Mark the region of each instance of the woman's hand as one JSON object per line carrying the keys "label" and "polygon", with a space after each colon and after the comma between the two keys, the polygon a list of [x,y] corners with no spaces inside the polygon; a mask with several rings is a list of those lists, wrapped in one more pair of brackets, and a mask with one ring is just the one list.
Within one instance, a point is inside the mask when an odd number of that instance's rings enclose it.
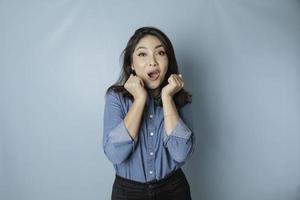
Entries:
{"label": "woman's hand", "polygon": [[162,97],[171,97],[179,91],[184,87],[184,82],[181,74],[177,75],[178,74],[171,74],[171,75],[168,79],[168,85],[166,85],[162,90],[162,94],[161,92]]}
{"label": "woman's hand", "polygon": [[127,91],[133,96],[135,100],[139,99],[146,100],[147,96],[147,92],[144,87],[144,83],[141,78],[135,75],[131,74],[127,81],[125,82],[124,86]]}

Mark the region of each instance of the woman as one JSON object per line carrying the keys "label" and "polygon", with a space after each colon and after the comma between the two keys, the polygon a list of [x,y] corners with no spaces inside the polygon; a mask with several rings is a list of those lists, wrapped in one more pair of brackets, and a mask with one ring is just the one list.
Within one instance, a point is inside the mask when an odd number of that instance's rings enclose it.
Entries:
{"label": "woman", "polygon": [[178,68],[172,44],[166,35],[158,29],[153,27],[142,27],[135,31],[134,35],[130,38],[123,53],[123,63],[121,75],[118,81],[107,90],[104,117],[104,124],[103,143],[104,153],[113,164],[116,171],[116,175],[112,190],[112,200],[130,199],[187,200],[191,199],[189,185],[181,168],[193,151],[193,134],[190,127],[191,123],[190,111],[191,95],[183,89],[184,83],[182,76],[178,72]]}

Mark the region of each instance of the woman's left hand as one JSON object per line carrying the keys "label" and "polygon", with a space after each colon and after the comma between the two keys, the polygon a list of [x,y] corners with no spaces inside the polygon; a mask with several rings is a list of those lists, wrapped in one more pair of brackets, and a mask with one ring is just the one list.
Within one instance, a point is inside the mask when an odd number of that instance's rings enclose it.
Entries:
{"label": "woman's left hand", "polygon": [[163,89],[162,87],[162,91],[161,95],[166,97],[167,96],[173,97],[173,95],[177,93],[179,91],[184,87],[184,82],[181,74],[177,75],[178,74],[171,74],[169,78],[168,79],[168,85],[166,85]]}

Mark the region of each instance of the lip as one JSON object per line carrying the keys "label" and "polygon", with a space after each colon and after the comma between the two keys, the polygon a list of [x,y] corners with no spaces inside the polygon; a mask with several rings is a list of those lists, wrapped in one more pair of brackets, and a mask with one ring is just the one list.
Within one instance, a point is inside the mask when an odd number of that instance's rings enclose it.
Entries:
{"label": "lip", "polygon": [[154,70],[149,70],[147,73],[148,77],[150,73],[154,72],[158,72],[160,75],[160,73],[159,69],[152,69]]}
{"label": "lip", "polygon": [[[154,69],[147,72],[147,78],[153,81],[157,80],[159,78],[160,74],[160,73],[159,69]],[[156,78],[152,78],[149,74],[153,72],[155,72],[159,75],[156,76]]]}

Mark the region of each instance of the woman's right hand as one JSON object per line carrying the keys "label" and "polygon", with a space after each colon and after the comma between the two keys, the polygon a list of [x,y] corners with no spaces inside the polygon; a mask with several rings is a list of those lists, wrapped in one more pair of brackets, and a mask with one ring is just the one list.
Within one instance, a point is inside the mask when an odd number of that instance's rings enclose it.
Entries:
{"label": "woman's right hand", "polygon": [[144,83],[141,78],[135,75],[131,74],[127,81],[125,82],[124,86],[127,91],[133,96],[135,100],[139,99],[146,100],[147,96],[147,92],[144,87]]}

